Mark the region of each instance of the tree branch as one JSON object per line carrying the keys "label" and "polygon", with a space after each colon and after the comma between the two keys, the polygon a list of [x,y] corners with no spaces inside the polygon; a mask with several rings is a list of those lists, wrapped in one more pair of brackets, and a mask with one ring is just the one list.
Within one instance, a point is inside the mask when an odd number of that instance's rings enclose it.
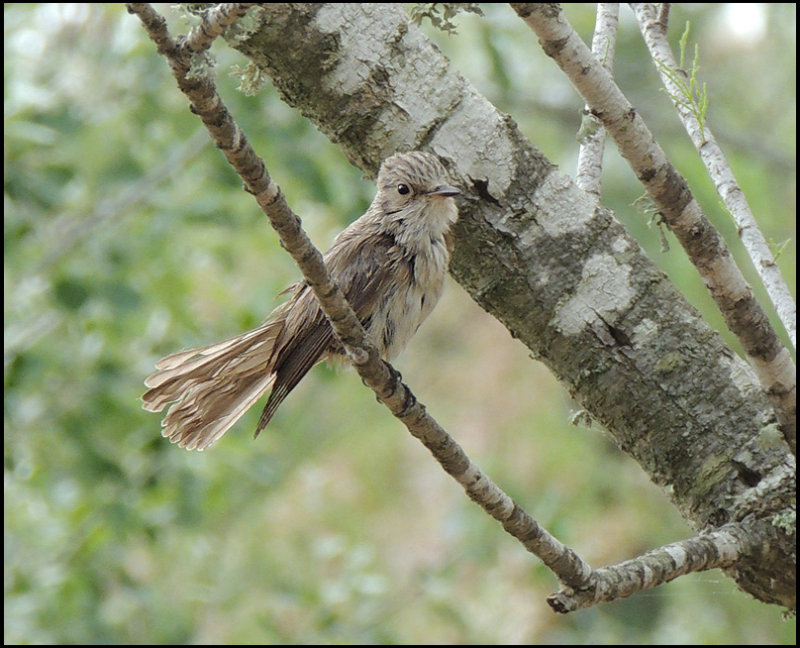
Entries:
{"label": "tree branch", "polygon": [[657,586],[689,573],[729,567],[735,564],[744,547],[750,542],[750,536],[741,524],[731,524],[714,531],[652,550],[639,557],[615,565],[594,570],[590,577],[588,586],[581,588],[564,587],[558,592],[548,597],[548,602],[556,612],[566,613],[614,599],[627,597],[637,592]]}
{"label": "tree branch", "polygon": [[184,45],[189,50],[195,53],[199,53],[208,50],[216,38],[223,34],[226,29],[246,14],[250,7],[254,6],[259,3],[222,3],[205,10],[202,14],[202,22],[187,34]]}
{"label": "tree branch", "polygon": [[[600,121],[591,112],[589,104],[585,107],[579,139],[580,144],[576,177],[576,184],[599,202],[601,197],[601,180],[605,139],[605,129]],[[610,74],[612,73],[615,54],[619,7],[619,3],[598,3],[595,30],[592,42],[592,52]]]}
{"label": "tree branch", "polygon": [[642,119],[567,21],[558,5],[541,3],[511,3],[513,8],[537,35],[544,51],[555,60],[596,115],[604,124],[662,214],[663,219],[677,237],[701,275],[730,329],[740,340],[766,394],[770,397],[787,443],[796,455],[796,372],[789,351],[783,346],[734,261],[722,238],[703,214],[686,181],[670,163]]}
{"label": "tree branch", "polygon": [[796,305],[777,265],[773,255],[753,215],[744,193],[740,187],[729,164],[704,118],[702,124],[696,113],[686,104],[693,101],[693,97],[686,97],[684,90],[688,83],[687,72],[680,67],[673,54],[667,38],[667,26],[662,20],[656,5],[649,3],[632,3],[640,29],[654,61],[655,66],[683,124],[698,152],[718,193],[737,226],[740,237],[762,281],[794,348],[796,348]]}

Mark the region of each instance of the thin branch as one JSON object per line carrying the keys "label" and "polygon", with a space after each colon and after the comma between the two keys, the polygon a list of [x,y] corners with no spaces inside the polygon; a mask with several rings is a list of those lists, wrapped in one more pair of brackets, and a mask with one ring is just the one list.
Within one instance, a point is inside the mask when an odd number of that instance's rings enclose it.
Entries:
{"label": "thin branch", "polygon": [[642,33],[663,83],[674,103],[678,114],[699,154],[719,194],[737,226],[740,237],[763,283],[781,321],[790,338],[792,346],[796,349],[796,306],[790,291],[783,278],[768,244],[760,230],[744,195],[727,160],[719,147],[713,134],[704,119],[698,119],[696,112],[686,105],[688,99],[683,89],[687,74],[675,59],[667,38],[666,25],[662,24],[657,6],[649,3],[632,3],[633,8]]}
{"label": "thin branch", "polygon": [[715,531],[661,547],[636,558],[615,565],[593,570],[588,587],[580,588],[565,587],[555,594],[548,597],[548,603],[557,612],[566,613],[607,601],[629,596],[637,592],[657,586],[689,573],[733,566],[747,544],[748,534],[741,524],[729,524]]}
{"label": "thin branch", "polygon": [[671,164],[642,119],[565,18],[558,4],[512,3],[512,7],[537,35],[545,52],[557,62],[597,117],[602,121],[662,214],[663,220],[672,230],[698,270],[720,310],[728,327],[739,339],[765,392],[770,398],[784,436],[792,452],[796,454],[796,372],[790,353],[782,344],[733,259],[722,238],[703,214],[686,181]]}
{"label": "thin branch", "polygon": [[128,3],[128,10],[139,17],[148,34],[168,60],[179,87],[190,100],[193,111],[204,121],[214,142],[240,176],[280,237],[282,245],[292,256],[315,294],[337,337],[360,376],[407,429],[428,448],[443,468],[462,485],[469,497],[503,525],[504,529],[520,541],[527,550],[536,555],[554,572],[560,581],[577,588],[584,584],[591,569],[576,553],[561,543],[545,530],[475,465],[451,436],[429,415],[392,366],[380,359],[377,351],[370,343],[360,322],[329,274],[322,257],[300,225],[300,219],[289,207],[280,189],[269,176],[265,164],[256,154],[222,102],[211,79],[190,75],[191,53],[180,46],[168,33],[163,19],[147,4]]}
{"label": "thin branch", "polygon": [[[605,144],[605,129],[597,118],[591,114],[590,105],[585,108],[579,140],[580,144],[576,177],[576,184],[599,202],[601,197],[601,180],[604,148]],[[592,42],[592,51],[608,72],[612,73],[615,54],[619,7],[619,3],[598,3],[595,30]]]}
{"label": "thin branch", "polygon": [[657,19],[658,22],[662,27],[665,31],[668,27],[671,7],[671,3],[660,3],[659,13]]}

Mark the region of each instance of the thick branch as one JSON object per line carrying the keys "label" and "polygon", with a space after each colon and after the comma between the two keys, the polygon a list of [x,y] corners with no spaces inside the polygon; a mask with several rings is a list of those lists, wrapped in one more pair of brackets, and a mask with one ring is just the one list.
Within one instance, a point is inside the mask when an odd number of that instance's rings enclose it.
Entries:
{"label": "thick branch", "polygon": [[564,17],[560,7],[556,4],[512,3],[513,7],[537,35],[545,52],[556,61],[598,118],[602,121],[662,214],[663,219],[674,233],[697,268],[722,313],[728,327],[739,339],[765,391],[773,403],[787,443],[796,453],[796,372],[790,353],[783,346],[734,261],[722,238],[703,214],[688,185],[671,164],[642,119]]}

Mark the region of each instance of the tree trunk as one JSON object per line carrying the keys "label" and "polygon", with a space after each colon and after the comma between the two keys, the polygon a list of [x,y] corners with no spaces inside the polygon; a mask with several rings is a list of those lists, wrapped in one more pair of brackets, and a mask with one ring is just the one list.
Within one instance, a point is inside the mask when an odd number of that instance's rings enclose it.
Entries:
{"label": "tree trunk", "polygon": [[574,399],[609,430],[621,449],[634,457],[655,482],[667,490],[685,518],[697,531],[742,521],[751,537],[750,549],[730,572],[742,588],[761,600],[793,607],[795,600],[794,459],[780,433],[774,415],[751,370],[704,321],[608,210],[599,207],[522,136],[515,123],[476,91],[410,21],[400,4],[268,4],[250,14],[257,21],[238,24],[230,42],[270,75],[286,102],[297,108],[345,152],[353,163],[373,175],[382,159],[399,150],[430,149],[443,157],[464,190],[451,273],[480,305],[497,318],[561,379]]}

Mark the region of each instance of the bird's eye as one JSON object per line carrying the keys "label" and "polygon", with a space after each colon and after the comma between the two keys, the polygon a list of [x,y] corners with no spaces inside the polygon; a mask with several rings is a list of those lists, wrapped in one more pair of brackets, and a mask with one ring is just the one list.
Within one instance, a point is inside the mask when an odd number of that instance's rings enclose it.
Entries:
{"label": "bird's eye", "polygon": [[397,189],[398,193],[402,195],[406,195],[410,192],[410,188],[405,184],[400,183],[402,184],[398,184]]}

